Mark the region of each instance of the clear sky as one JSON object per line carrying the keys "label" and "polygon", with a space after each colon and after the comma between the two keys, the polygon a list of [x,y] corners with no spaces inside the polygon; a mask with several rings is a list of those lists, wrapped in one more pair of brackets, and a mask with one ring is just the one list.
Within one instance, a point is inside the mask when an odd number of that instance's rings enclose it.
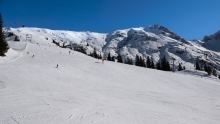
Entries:
{"label": "clear sky", "polygon": [[[85,31],[88,31],[104,33],[109,33],[115,30],[136,27],[146,27],[155,24],[161,24],[182,37],[188,40],[195,39],[202,39],[205,35],[209,35],[214,33],[220,29],[220,0],[0,0],[0,13],[2,14],[4,27],[17,27],[23,25],[27,27],[33,27],[46,28],[60,30]],[[19,19],[19,24],[14,22],[18,22]]]}

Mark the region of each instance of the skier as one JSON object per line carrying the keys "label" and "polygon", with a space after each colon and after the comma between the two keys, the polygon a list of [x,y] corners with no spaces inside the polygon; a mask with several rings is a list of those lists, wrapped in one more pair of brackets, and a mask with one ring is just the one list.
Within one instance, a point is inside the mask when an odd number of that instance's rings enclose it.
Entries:
{"label": "skier", "polygon": [[69,51],[69,55],[70,53],[72,51]]}
{"label": "skier", "polygon": [[57,66],[56,68],[58,68],[58,63]]}
{"label": "skier", "polygon": [[31,57],[34,58],[34,55]]}

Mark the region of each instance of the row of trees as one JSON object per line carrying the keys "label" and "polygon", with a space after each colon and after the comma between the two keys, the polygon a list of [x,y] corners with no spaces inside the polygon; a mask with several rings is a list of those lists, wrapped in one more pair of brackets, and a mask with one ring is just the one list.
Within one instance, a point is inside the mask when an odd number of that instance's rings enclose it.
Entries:
{"label": "row of trees", "polygon": [[[146,60],[140,56],[136,55],[134,63],[132,59],[128,57],[126,58],[124,58],[124,62],[121,55],[119,53],[117,57],[117,62],[126,64],[135,65],[141,67],[145,67],[155,69],[166,71],[170,71],[174,69],[171,69],[170,65],[165,56],[161,59],[155,64],[153,58],[148,56]],[[115,61],[115,60],[114,56],[111,56],[110,51],[107,57],[107,60],[111,61]],[[182,67],[180,63],[179,66],[178,70],[180,70],[178,71],[185,70],[185,67]]]}
{"label": "row of trees", "polygon": [[8,43],[6,42],[2,31],[3,27],[3,23],[1,13],[0,14],[0,56],[5,56],[5,52],[6,54],[9,48]]}
{"label": "row of trees", "polygon": [[[208,75],[212,75],[217,77],[218,75],[217,74],[217,70],[213,68],[210,66],[209,67],[205,61],[202,65],[201,63],[200,65],[199,60],[197,60],[195,65],[195,69],[198,70],[204,71],[207,72]],[[220,80],[220,76],[219,74],[219,78]]]}

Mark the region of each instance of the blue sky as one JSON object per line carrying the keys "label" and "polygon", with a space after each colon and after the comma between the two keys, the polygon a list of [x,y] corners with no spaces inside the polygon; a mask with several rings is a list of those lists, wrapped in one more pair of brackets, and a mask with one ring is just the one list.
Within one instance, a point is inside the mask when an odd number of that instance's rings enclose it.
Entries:
{"label": "blue sky", "polygon": [[[118,29],[122,29],[134,27],[144,27],[155,24],[161,24],[177,34],[189,40],[194,39],[202,39],[205,35],[209,35],[214,33],[220,29],[220,0],[0,0],[0,13],[2,14],[4,27],[17,27],[23,25],[29,27],[50,28],[48,29],[62,30],[85,31],[90,31],[104,33],[108,33]],[[13,22],[17,22],[19,19],[19,24]]]}

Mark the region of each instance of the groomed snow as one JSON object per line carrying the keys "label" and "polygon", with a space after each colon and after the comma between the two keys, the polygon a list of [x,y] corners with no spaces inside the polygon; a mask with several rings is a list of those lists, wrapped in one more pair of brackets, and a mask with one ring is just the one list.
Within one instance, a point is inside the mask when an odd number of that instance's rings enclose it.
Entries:
{"label": "groomed snow", "polygon": [[[16,59],[12,58],[10,64],[1,58],[0,69],[0,123],[3,124],[59,124],[124,124],[220,124],[220,80],[204,77],[188,75],[187,72],[181,73],[166,72],[106,61],[102,65],[100,60],[95,59],[74,51],[69,54],[69,49],[64,49],[48,43],[42,44],[28,43],[20,57]],[[9,50],[8,56],[15,55]],[[59,68],[55,68],[58,63]]]}

